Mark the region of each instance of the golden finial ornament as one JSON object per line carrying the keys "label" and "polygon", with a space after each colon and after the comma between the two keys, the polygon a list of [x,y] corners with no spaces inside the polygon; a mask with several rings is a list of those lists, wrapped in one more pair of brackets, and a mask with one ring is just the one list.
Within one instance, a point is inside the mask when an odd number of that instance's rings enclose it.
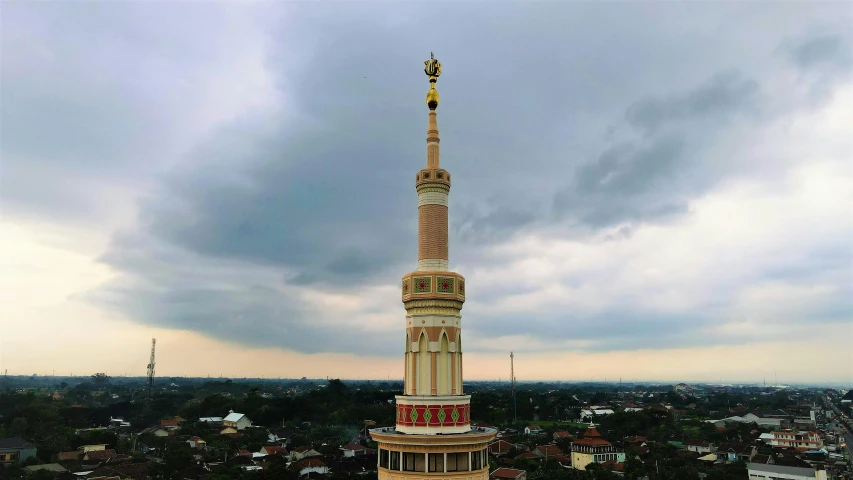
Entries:
{"label": "golden finial ornament", "polygon": [[442,72],[442,67],[440,62],[435,58],[433,53],[431,51],[431,58],[425,61],[425,72],[429,78],[430,85],[430,89],[427,94],[426,99],[426,103],[431,110],[435,110],[439,102],[439,95],[435,87],[437,81]]}

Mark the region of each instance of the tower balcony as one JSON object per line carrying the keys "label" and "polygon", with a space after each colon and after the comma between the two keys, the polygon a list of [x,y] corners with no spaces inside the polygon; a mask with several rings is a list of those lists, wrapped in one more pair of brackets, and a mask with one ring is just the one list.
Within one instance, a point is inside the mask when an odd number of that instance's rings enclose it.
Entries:
{"label": "tower balcony", "polygon": [[416,188],[429,185],[443,186],[449,189],[451,182],[450,173],[443,169],[427,168],[419,171],[416,175]]}
{"label": "tower balcony", "polygon": [[465,280],[463,276],[455,272],[443,271],[417,271],[406,274],[402,279],[402,301],[438,299],[443,300],[453,300],[461,302],[465,302]]}

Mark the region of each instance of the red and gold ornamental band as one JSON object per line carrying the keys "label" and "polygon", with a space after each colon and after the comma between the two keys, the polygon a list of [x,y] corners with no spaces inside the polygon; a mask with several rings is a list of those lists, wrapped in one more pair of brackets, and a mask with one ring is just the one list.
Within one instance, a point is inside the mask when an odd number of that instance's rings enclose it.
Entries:
{"label": "red and gold ornamental band", "polygon": [[426,142],[426,167],[416,173],[415,182],[418,199],[418,259],[417,270],[404,275],[401,283],[402,299],[406,312],[406,334],[404,354],[404,394],[396,396],[396,426],[372,429],[371,436],[379,444],[378,469],[380,480],[403,479],[451,479],[488,480],[487,445],[495,439],[496,429],[470,426],[470,396],[463,393],[462,358],[462,324],[461,311],[465,298],[465,278],[449,270],[448,239],[448,199],[452,176],[440,166],[439,136],[436,111],[440,99],[435,85],[442,72],[441,63],[432,56],[424,65],[431,86],[425,99],[429,109]]}

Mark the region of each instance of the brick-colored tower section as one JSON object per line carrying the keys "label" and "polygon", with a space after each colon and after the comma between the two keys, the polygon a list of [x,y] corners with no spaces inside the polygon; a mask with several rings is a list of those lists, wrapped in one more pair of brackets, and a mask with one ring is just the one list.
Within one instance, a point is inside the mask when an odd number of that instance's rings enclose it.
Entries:
{"label": "brick-colored tower section", "polygon": [[419,228],[418,245],[418,260],[431,259],[438,259],[449,260],[448,251],[448,207],[443,205],[427,204],[419,207],[418,214],[419,219],[418,224]]}

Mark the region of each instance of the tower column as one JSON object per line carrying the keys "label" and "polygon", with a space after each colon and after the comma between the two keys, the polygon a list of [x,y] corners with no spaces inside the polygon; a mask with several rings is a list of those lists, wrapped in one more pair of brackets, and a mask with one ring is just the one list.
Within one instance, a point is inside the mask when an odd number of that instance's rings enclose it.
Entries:
{"label": "tower column", "polygon": [[[404,275],[401,283],[402,299],[406,312],[406,343],[404,392],[396,397],[396,426],[373,429],[370,436],[379,443],[380,451],[388,450],[399,455],[399,465],[390,461],[383,467],[380,453],[378,480],[422,480],[425,474],[437,474],[444,480],[487,480],[489,472],[482,453],[495,438],[496,429],[471,427],[470,396],[463,394],[462,379],[461,310],[465,300],[465,278],[449,269],[449,195],[452,175],[440,165],[440,142],[436,111],[439,101],[436,83],[441,73],[441,64],[432,56],[425,63],[425,73],[429,76],[430,87],[425,99],[429,109],[426,142],[426,166],[416,173],[415,183],[418,199],[418,269]],[[406,464],[405,459],[415,460],[414,470]]]}

